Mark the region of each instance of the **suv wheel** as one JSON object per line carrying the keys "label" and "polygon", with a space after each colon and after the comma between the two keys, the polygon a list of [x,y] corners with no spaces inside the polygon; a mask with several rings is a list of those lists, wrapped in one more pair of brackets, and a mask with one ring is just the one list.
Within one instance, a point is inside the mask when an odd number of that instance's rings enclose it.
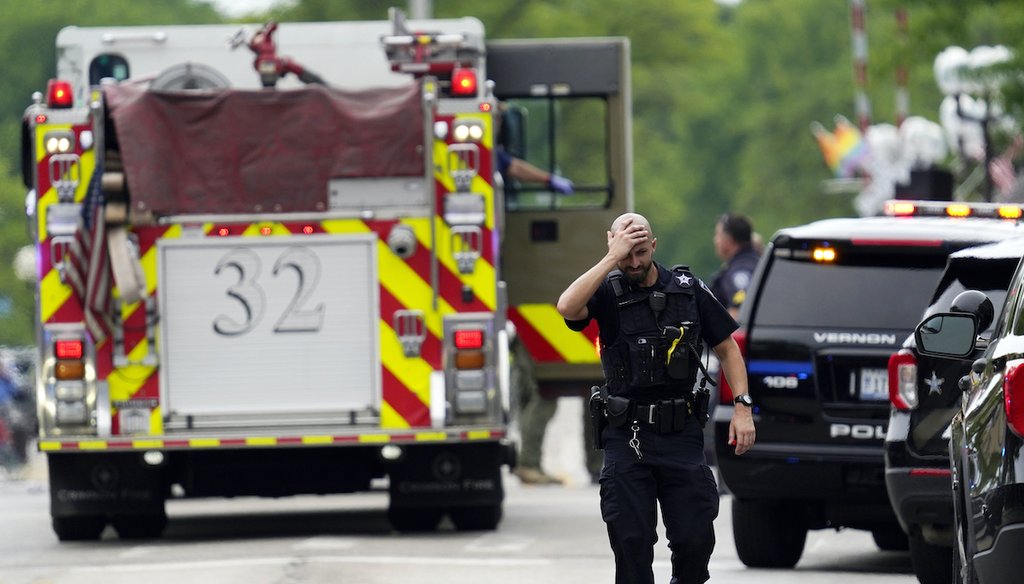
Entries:
{"label": "suv wheel", "polygon": [[449,514],[452,522],[459,531],[490,531],[496,529],[502,517],[502,507],[499,503],[498,505],[486,505],[466,507],[457,507],[449,510]]}
{"label": "suv wheel", "polygon": [[388,519],[394,529],[400,532],[427,532],[436,530],[443,515],[443,510],[435,508],[418,508],[388,507]]}
{"label": "suv wheel", "polygon": [[953,564],[953,549],[949,547],[938,546],[927,543],[921,535],[912,535],[909,539],[911,561],[917,578],[921,584],[952,584],[953,576],[951,568]]}
{"label": "suv wheel", "polygon": [[897,528],[888,530],[878,530],[872,531],[872,536],[876,545],[880,550],[887,551],[905,551],[909,549],[909,544],[907,535],[901,529]]}
{"label": "suv wheel", "polygon": [[150,539],[159,538],[166,526],[168,519],[164,509],[152,512],[135,514],[122,514],[116,515],[111,519],[111,523],[121,539],[129,540],[134,539]]}
{"label": "suv wheel", "polygon": [[104,517],[97,515],[77,515],[75,516],[58,516],[52,517],[52,527],[60,541],[79,541],[98,540],[106,526],[106,521]]}
{"label": "suv wheel", "polygon": [[806,540],[807,530],[797,506],[779,501],[751,500],[733,499],[732,516],[734,538],[739,558],[746,566],[764,568],[792,568],[800,560]]}

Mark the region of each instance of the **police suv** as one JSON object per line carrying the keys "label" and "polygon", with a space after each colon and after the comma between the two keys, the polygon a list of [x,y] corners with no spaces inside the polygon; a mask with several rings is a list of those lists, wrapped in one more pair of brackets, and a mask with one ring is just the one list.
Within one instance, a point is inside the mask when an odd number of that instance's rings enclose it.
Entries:
{"label": "police suv", "polygon": [[[921,584],[949,584],[952,580],[951,566],[953,555],[953,501],[949,453],[950,421],[960,404],[963,393],[959,385],[960,379],[970,372],[970,361],[941,358],[920,354],[912,334],[905,341],[902,349],[889,359],[889,382],[891,409],[885,447],[886,481],[890,500],[899,522],[909,536],[912,565]],[[996,313],[1002,308],[1010,280],[1024,252],[1024,238],[1013,239],[965,249],[951,255],[942,277],[922,318],[926,319],[937,312],[970,311],[979,300],[987,297]],[[993,322],[980,332],[986,338],[992,337]],[[968,289],[975,292],[963,296]]]}
{"label": "police suv", "polygon": [[[976,296],[971,308],[930,315],[915,330],[915,342],[921,354],[939,358],[956,359],[971,372],[962,385],[963,393],[950,426],[950,447],[952,478],[954,533],[953,573],[955,582],[966,584],[1007,584],[1020,582],[1024,544],[1024,350],[1024,265],[1022,261],[1011,278],[1002,310],[996,316],[992,302],[979,290],[971,290],[963,294]],[[994,316],[996,325],[992,334],[982,334]]]}
{"label": "police suv", "polygon": [[[1000,211],[1010,219],[1020,218],[1021,209],[905,201],[892,201],[887,206],[887,217],[822,220],[776,232],[759,262],[739,319],[744,326],[734,335],[744,351],[758,437],[753,449],[737,457],[727,439],[734,398],[724,378],[715,415],[715,446],[722,480],[733,494],[733,531],[739,559],[751,567],[792,567],[800,560],[808,529],[851,527],[870,531],[881,549],[906,549],[908,542],[894,515],[886,490],[883,449],[890,409],[887,365],[890,357],[914,329],[935,288],[950,253],[972,245],[1004,239],[1019,232],[1016,221],[999,220]],[[969,215],[991,218],[965,220]]]}

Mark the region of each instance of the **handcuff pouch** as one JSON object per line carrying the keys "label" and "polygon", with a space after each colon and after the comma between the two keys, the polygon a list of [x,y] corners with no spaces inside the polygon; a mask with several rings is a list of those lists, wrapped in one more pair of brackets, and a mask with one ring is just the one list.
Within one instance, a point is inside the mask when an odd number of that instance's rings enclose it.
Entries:
{"label": "handcuff pouch", "polygon": [[633,421],[634,414],[633,409],[633,402],[626,398],[618,396],[609,396],[605,405],[608,424],[612,427],[618,427],[623,426]]}

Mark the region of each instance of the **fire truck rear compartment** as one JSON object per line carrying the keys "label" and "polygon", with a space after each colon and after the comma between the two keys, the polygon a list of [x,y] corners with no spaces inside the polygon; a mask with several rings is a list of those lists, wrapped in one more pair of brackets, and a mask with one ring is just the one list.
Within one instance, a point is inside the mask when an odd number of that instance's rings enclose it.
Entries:
{"label": "fire truck rear compartment", "polygon": [[379,295],[375,236],[362,234],[274,238],[227,237],[160,241],[161,339],[161,401],[167,432],[220,428],[301,426],[320,427],[370,422],[380,407],[380,355],[378,349]]}

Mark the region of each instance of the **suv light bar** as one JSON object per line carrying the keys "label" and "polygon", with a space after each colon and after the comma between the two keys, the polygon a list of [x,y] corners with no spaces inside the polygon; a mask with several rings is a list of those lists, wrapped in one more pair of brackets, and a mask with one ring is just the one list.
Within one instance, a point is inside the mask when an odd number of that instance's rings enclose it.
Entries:
{"label": "suv light bar", "polygon": [[993,203],[980,203],[892,200],[885,202],[885,215],[896,217],[919,217],[924,216],[966,218],[971,217],[1010,220],[1020,220],[1024,214],[1024,209],[1021,205]]}

